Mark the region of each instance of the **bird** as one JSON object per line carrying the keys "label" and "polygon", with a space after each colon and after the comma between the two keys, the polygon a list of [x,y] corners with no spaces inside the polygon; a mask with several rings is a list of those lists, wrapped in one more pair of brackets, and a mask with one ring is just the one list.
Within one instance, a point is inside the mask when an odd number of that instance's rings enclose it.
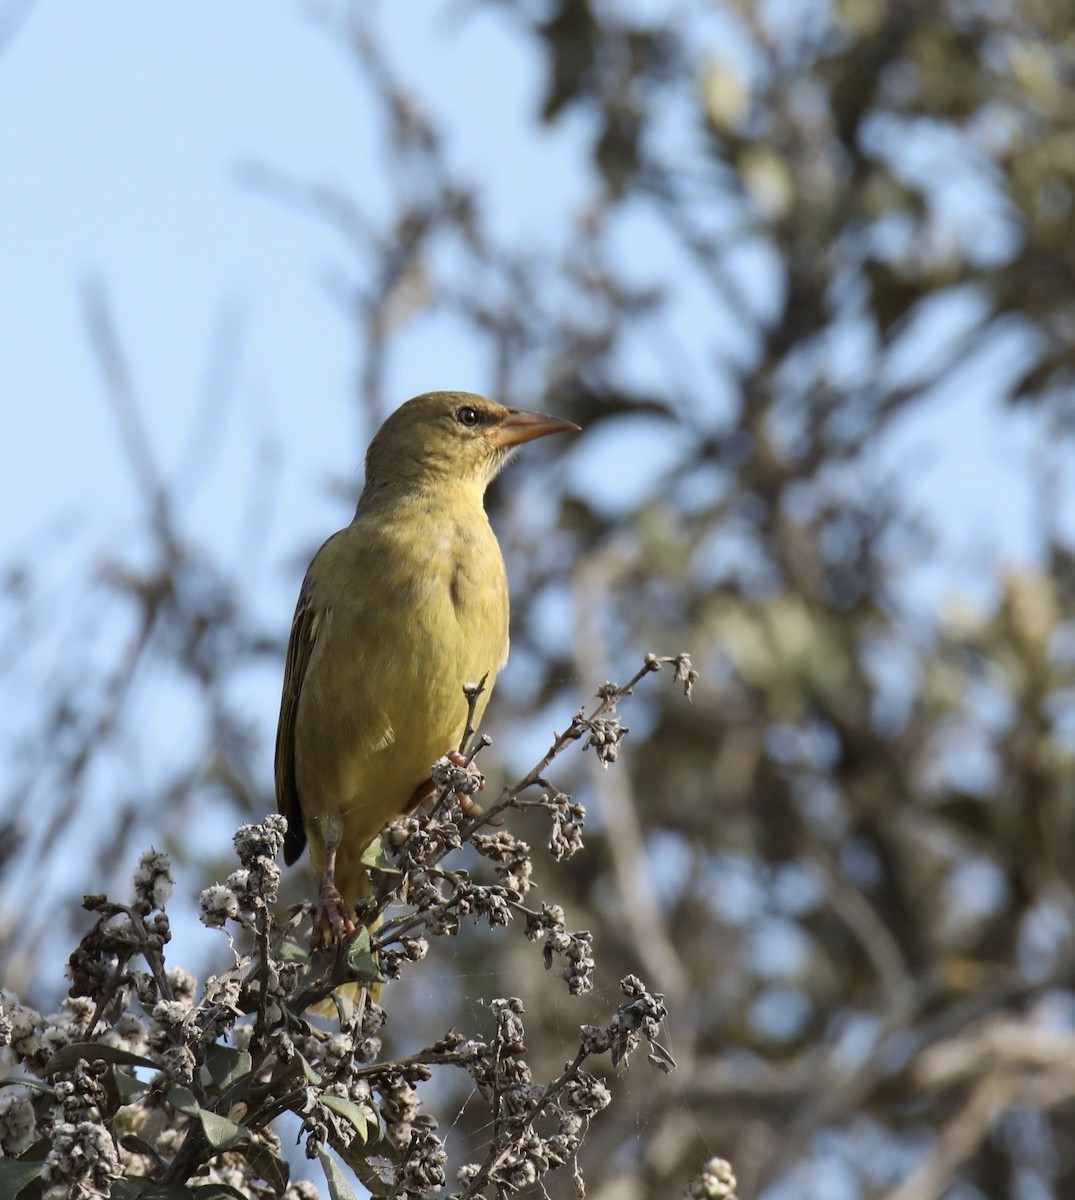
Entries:
{"label": "bird", "polygon": [[363,854],[389,823],[429,794],[431,766],[458,748],[469,717],[464,685],[487,681],[474,706],[473,722],[480,720],[509,649],[509,599],[505,564],[483,503],[487,487],[522,443],[558,432],[580,430],[571,420],[513,408],[471,392],[433,391],[408,400],[387,417],[367,448],[364,485],[351,523],[327,539],[313,557],[300,589],[287,648],[275,754],[275,789],[278,810],[287,818],[284,861],[293,865],[307,846],[319,885],[310,949],[343,942],[355,930],[354,907],[370,890]]}

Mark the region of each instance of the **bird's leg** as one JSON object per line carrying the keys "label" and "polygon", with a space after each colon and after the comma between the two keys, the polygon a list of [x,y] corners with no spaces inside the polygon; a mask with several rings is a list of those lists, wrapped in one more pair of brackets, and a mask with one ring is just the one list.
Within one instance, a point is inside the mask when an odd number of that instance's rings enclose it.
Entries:
{"label": "bird's leg", "polygon": [[325,848],[325,863],[317,905],[314,913],[311,940],[311,952],[318,949],[325,943],[324,932],[327,927],[329,933],[328,942],[339,942],[355,931],[355,924],[349,907],[336,887],[334,879],[338,845],[337,841],[328,841]]}
{"label": "bird's leg", "polygon": [[[467,773],[479,777],[478,790],[482,790],[484,786],[484,778],[477,766],[458,751],[451,751],[447,756],[454,766],[465,769]],[[464,815],[470,818],[483,816],[483,810],[470,794],[463,791],[455,791]]]}
{"label": "bird's leg", "polygon": [[[434,796],[438,787],[431,778],[424,781],[416,787],[404,811],[404,815],[409,814]],[[467,772],[480,778],[479,791],[484,787],[484,779],[476,765],[459,752],[451,751],[446,756],[454,767],[464,768]],[[455,792],[465,816],[472,818],[483,816],[483,811],[468,793],[461,791]]]}

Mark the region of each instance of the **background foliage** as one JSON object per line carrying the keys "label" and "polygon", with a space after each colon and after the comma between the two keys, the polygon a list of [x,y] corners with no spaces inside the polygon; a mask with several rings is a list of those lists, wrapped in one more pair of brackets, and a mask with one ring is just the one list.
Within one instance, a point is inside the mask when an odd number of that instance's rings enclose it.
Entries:
{"label": "background foliage", "polygon": [[[547,713],[566,711],[644,652],[689,649],[701,675],[691,707],[658,689],[636,701],[619,771],[579,756],[555,782],[589,807],[587,851],[538,881],[594,939],[599,995],[633,972],[666,997],[676,1074],[630,1094],[594,1124],[588,1143],[592,1196],[672,1196],[714,1152],[733,1161],[743,1197],[1060,1197],[1075,1191],[1075,1027],[1072,767],[1075,575],[1064,508],[1075,364],[1075,24],[1062,5],[1029,0],[636,6],[575,0],[443,7],[452,22],[489,9],[544,62],[544,100],[526,137],[573,122],[591,189],[571,224],[528,242],[504,240],[482,183],[457,165],[438,105],[385,52],[367,6],[319,7],[314,16],[343,47],[377,103],[391,213],[274,163],[249,166],[247,184],[339,232],[339,296],[357,346],[356,415],[365,432],[402,399],[385,388],[391,362],[435,318],[483,351],[488,393],[576,419],[586,430],[563,464],[535,453],[518,462],[490,500],[513,573],[513,661],[496,697],[487,771],[523,760]],[[104,288],[85,291],[87,323],[144,500],[144,535],[137,547],[105,547],[67,619],[84,632],[49,666],[8,756],[0,815],[6,985],[55,994],[55,964],[36,957],[60,896],[100,890],[122,848],[165,842],[193,875],[214,865],[188,837],[190,815],[211,807],[239,820],[269,810],[269,725],[249,716],[249,682],[274,679],[287,630],[262,626],[243,582],[176,519],[176,498],[147,450],[123,344]],[[896,461],[878,448],[947,394],[978,392],[1023,409],[1042,437],[1036,560],[984,582],[985,605],[952,609],[924,602],[937,549],[932,517],[909,504],[919,460]],[[559,1056],[558,1031],[587,1017],[552,992],[535,956],[478,932],[386,997],[389,1038],[426,1043],[468,1019],[478,996],[524,995],[534,1053]],[[130,770],[141,714],[129,697],[149,679],[180,687],[194,708],[162,782]],[[17,562],[4,575],[5,657],[30,653],[50,636],[33,562]],[[89,854],[30,889],[76,811],[106,788]],[[444,1094],[442,1110],[466,1128],[465,1094]]]}

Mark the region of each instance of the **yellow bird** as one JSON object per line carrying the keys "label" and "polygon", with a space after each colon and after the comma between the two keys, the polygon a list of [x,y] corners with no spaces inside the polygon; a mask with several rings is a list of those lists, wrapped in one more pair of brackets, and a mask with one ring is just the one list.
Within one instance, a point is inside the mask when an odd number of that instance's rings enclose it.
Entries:
{"label": "yellow bird", "polygon": [[278,810],[288,818],[284,861],[294,864],[308,841],[315,870],[322,878],[311,945],[341,939],[354,929],[351,906],[367,892],[362,855],[384,826],[423,797],[434,761],[458,747],[468,716],[462,685],[488,678],[476,707],[479,718],[508,652],[508,590],[503,559],[482,502],[487,487],[518,445],[541,436],[580,427],[555,417],[512,409],[472,393],[432,392],[406,402],[386,419],[368,448],[364,486],[351,524],[328,539],[312,559],[300,592],[288,646],[276,746],[275,777]]}

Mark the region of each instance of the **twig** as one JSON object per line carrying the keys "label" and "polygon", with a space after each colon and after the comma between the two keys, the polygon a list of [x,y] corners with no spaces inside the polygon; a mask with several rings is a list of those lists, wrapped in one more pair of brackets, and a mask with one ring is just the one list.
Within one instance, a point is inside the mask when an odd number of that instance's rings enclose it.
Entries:
{"label": "twig", "polygon": [[471,740],[476,732],[474,718],[479,698],[485,692],[488,673],[485,673],[477,684],[465,684],[463,690],[467,703],[468,708],[465,728],[458,747],[459,754],[468,755],[467,762],[471,762],[478,750],[471,748]]}

